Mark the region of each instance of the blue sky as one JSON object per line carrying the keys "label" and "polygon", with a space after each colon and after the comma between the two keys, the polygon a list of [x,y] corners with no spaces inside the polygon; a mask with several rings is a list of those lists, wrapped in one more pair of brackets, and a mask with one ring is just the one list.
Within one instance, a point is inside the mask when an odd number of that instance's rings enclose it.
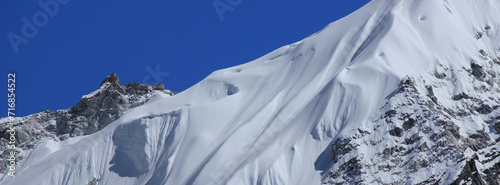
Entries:
{"label": "blue sky", "polygon": [[96,90],[105,77],[114,72],[119,76],[121,85],[133,82],[154,84],[160,82],[164,83],[166,88],[180,92],[199,82],[213,71],[249,62],[282,46],[296,42],[320,30],[328,24],[345,16],[366,4],[368,0],[349,1],[325,0],[254,1],[250,0],[226,0],[182,1],[150,0],[146,1],[130,0],[115,1],[89,0],[84,1],[70,0],[52,0],[30,1],[0,0],[0,53],[1,69],[6,85],[8,72],[16,72],[16,116],[24,116],[44,110],[55,110],[68,108],[76,104],[82,96]]}

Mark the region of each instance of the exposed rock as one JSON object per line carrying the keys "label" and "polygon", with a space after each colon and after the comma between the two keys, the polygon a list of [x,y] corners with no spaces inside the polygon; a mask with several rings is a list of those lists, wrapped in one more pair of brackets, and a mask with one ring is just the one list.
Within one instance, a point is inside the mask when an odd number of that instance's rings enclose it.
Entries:
{"label": "exposed rock", "polygon": [[[482,130],[473,132],[463,124],[473,125],[482,123],[469,120],[479,120],[496,111],[495,107],[485,103],[498,102],[498,96],[487,96],[489,100],[482,96],[471,96],[463,92],[453,96],[453,100],[464,100],[454,105],[440,103],[443,96],[433,92],[442,82],[431,82],[430,84],[408,77],[402,79],[398,88],[389,98],[395,98],[394,102],[389,99],[381,110],[385,110],[375,116],[374,131],[361,137],[354,137],[348,142],[353,146],[349,148],[350,154],[342,155],[336,155],[336,161],[351,161],[350,163],[336,164],[340,166],[331,170],[325,184],[347,184],[351,183],[372,184],[440,184],[452,182],[470,184],[498,184],[500,180],[500,163],[496,162],[500,159],[500,152],[494,146],[498,146],[500,138],[491,136],[492,130],[500,130],[500,118],[491,118],[483,123],[491,129]],[[424,180],[419,182],[413,181],[412,175],[419,174],[426,169],[435,165],[453,164],[455,165],[467,163],[463,168],[456,170],[456,174],[461,174],[458,179],[445,179],[448,172],[435,172]],[[360,166],[362,171],[374,171],[381,176],[389,174],[396,179],[386,180],[354,175],[345,175],[346,171],[340,170],[350,166]],[[383,149],[379,152],[366,158],[365,153],[361,152],[370,144]],[[466,150],[481,155],[481,161],[472,159],[466,155]],[[389,130],[389,134],[396,137],[390,138],[376,139]],[[358,160],[357,164],[350,160],[354,155]],[[497,167],[489,167],[492,163],[498,163]],[[481,168],[475,168],[476,164],[482,163]],[[481,70],[479,66],[475,66],[476,70]],[[471,84],[475,88],[481,85]],[[475,111],[485,115],[474,114]],[[414,88],[418,86],[426,89]],[[499,88],[494,92],[500,92]],[[366,178],[372,180],[367,182]]]}
{"label": "exposed rock", "polygon": [[436,104],[438,104],[437,98],[435,97],[432,86],[428,86],[430,85],[426,86],[427,92],[427,96]]}
{"label": "exposed rock", "polygon": [[72,129],[72,130],[70,134],[71,137],[82,136],[84,135],[83,130],[82,132],[79,128],[76,128]]}
{"label": "exposed rock", "polygon": [[421,151],[426,151],[428,148],[427,143],[425,142],[417,148]]}
{"label": "exposed rock", "polygon": [[117,73],[112,73],[103,80],[100,85],[101,87],[104,83],[108,82],[114,84],[119,84],[119,79],[117,75],[115,74]]}
{"label": "exposed rock", "polygon": [[476,32],[476,36],[475,34],[476,39],[480,39],[482,37],[483,33],[484,32]]}
{"label": "exposed rock", "polygon": [[351,139],[347,138],[342,138],[344,139],[336,139],[331,145],[331,149],[333,156],[333,162],[336,163],[341,156],[352,151],[353,150],[355,146],[354,146],[351,144],[350,143]]}
{"label": "exposed rock", "polygon": [[471,98],[470,96],[463,92],[459,94],[452,97],[453,100],[469,99]]}
{"label": "exposed rock", "polygon": [[452,183],[453,185],[466,184],[482,185],[485,184],[482,179],[478,170],[476,166],[476,161],[474,160],[478,160],[478,156],[476,154],[472,159],[468,160],[463,168],[461,173],[459,174],[457,179]]}
{"label": "exposed rock", "polygon": [[425,167],[429,166],[429,162],[425,159],[415,159],[410,162],[409,167],[410,171],[415,172],[422,168],[427,168]]}
{"label": "exposed rock", "polygon": [[385,118],[390,117],[394,117],[396,115],[397,111],[395,110],[389,110],[385,112],[384,117],[387,117]]}
{"label": "exposed rock", "polygon": [[500,162],[497,162],[489,168],[483,171],[485,175],[485,178],[484,178],[487,183],[488,184],[495,185],[499,185],[500,183]]}
{"label": "exposed rock", "polygon": [[100,179],[98,179],[94,177],[91,181],[88,181],[90,182],[86,185],[97,185],[97,184],[99,180]]}
{"label": "exposed rock", "polygon": [[389,134],[393,136],[402,137],[404,132],[402,128],[398,127],[396,127],[392,129],[389,131]]}
{"label": "exposed rock", "polygon": [[416,122],[416,120],[412,118],[409,118],[408,120],[403,123],[403,128],[404,130],[408,130],[415,126]]}
{"label": "exposed rock", "polygon": [[486,56],[487,56],[487,54],[484,50],[480,49],[479,51],[481,55]]}
{"label": "exposed rock", "polygon": [[161,83],[157,83],[154,89],[155,90],[164,90],[164,84]]}
{"label": "exposed rock", "polygon": [[497,133],[500,133],[500,121],[497,122],[493,124],[493,128],[495,129]]}
{"label": "exposed rock", "polygon": [[[37,142],[44,138],[55,140],[64,140],[73,137],[88,135],[96,132],[104,128],[112,122],[120,118],[126,110],[142,105],[152,98],[154,94],[153,86],[146,84],[132,83],[122,86],[118,84],[119,80],[115,72],[104,79],[99,90],[86,96],[82,97],[76,105],[68,109],[55,111],[45,111],[28,116],[17,120],[15,125],[17,144],[19,150],[28,150],[34,147]],[[6,170],[7,164],[7,144],[10,135],[7,131],[8,127],[7,123],[0,126],[0,148],[2,153],[0,157],[0,174]],[[161,90],[160,92],[172,95],[177,94],[168,90]],[[23,157],[20,153],[18,156],[19,161]],[[103,86],[106,82],[108,85]]]}
{"label": "exposed rock", "polygon": [[460,139],[459,129],[461,129],[458,126],[451,121],[437,120],[434,124],[434,125],[439,126],[441,126],[455,138],[458,139]]}
{"label": "exposed rock", "polygon": [[487,147],[489,141],[491,140],[489,136],[486,132],[482,131],[479,131],[473,134],[469,134],[469,138],[466,138],[466,143],[472,150],[476,151],[483,148]]}
{"label": "exposed rock", "polygon": [[420,140],[420,136],[419,138],[418,134],[413,134],[413,135],[405,139],[404,143],[408,145],[410,145]]}
{"label": "exposed rock", "polygon": [[153,91],[152,86],[135,83],[131,83],[124,86],[114,83],[112,83],[90,98],[83,98],[74,106],[69,109],[68,113],[61,117],[57,122],[57,134],[61,135],[69,133],[72,137],[74,136],[87,135],[98,131],[105,127],[116,119],[120,118],[125,110],[144,104],[145,102],[141,101],[139,97]]}
{"label": "exposed rock", "polygon": [[391,147],[389,148],[385,148],[382,153],[384,158],[386,159],[393,155],[395,153],[397,153],[401,151],[403,149],[396,147]]}
{"label": "exposed rock", "polygon": [[414,86],[415,82],[414,79],[413,79],[410,77],[405,77],[400,81],[399,86],[399,87],[396,93],[401,93],[406,90],[416,91],[415,84]]}
{"label": "exposed rock", "polygon": [[484,114],[488,114],[492,112],[493,110],[494,109],[490,106],[486,104],[481,104],[477,109],[476,107],[476,111],[479,113]]}
{"label": "exposed rock", "polygon": [[441,73],[435,72],[434,74],[436,78],[440,79],[444,79],[446,76],[446,74],[445,73]]}
{"label": "exposed rock", "polygon": [[136,94],[143,95],[145,94],[153,91],[153,87],[151,85],[147,84],[141,84],[136,82],[132,82],[126,85],[125,86],[125,91],[130,94]]}
{"label": "exposed rock", "polygon": [[481,80],[482,80],[486,77],[486,73],[484,72],[483,67],[479,65],[474,62],[472,64],[471,62],[472,73],[475,77]]}
{"label": "exposed rock", "polygon": [[329,176],[334,179],[340,178],[344,180],[345,184],[361,184],[363,181],[360,177],[361,174],[363,174],[362,169],[363,167],[358,158],[352,158],[351,159],[339,166],[337,171],[335,171],[335,173],[331,172],[330,171]]}

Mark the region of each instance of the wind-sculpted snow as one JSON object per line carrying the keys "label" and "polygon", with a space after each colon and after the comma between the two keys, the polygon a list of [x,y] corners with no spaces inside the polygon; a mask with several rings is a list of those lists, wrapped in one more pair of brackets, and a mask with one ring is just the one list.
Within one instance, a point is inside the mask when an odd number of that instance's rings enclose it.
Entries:
{"label": "wind-sculpted snow", "polygon": [[[174,96],[158,94],[146,104],[127,111],[122,117],[96,133],[59,142],[48,141],[41,144],[20,164],[17,178],[3,177],[1,184],[86,184],[93,181],[99,184],[305,184],[406,184],[446,184],[487,178],[478,174],[489,174],[490,182],[498,181],[500,154],[497,147],[500,118],[495,117],[500,99],[500,61],[499,38],[500,22],[500,1],[445,1],[423,0],[408,1],[390,0],[375,0],[348,16],[329,25],[321,31],[301,41],[278,49],[251,62],[215,72],[194,86]],[[478,39],[478,32],[485,33]]]}

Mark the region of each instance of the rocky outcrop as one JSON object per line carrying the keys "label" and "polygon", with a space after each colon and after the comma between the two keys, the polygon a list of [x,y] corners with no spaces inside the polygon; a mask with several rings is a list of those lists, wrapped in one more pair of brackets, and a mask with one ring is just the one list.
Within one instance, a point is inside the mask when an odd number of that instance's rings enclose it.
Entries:
{"label": "rocky outcrop", "polygon": [[107,82],[111,83],[112,84],[119,84],[119,79],[117,75],[115,74],[117,73],[112,73],[103,80],[100,85],[101,86]]}
{"label": "rocky outcrop", "polygon": [[[117,75],[114,73],[104,79],[99,89],[88,95],[83,96],[75,106],[64,110],[50,111],[45,111],[14,120],[14,127],[16,131],[16,139],[17,147],[14,152],[18,153],[16,161],[22,161],[24,154],[35,146],[41,139],[64,140],[73,137],[88,135],[96,132],[104,128],[112,122],[120,118],[126,110],[142,105],[151,99],[157,93],[163,93],[171,95],[177,94],[169,90],[165,90],[163,84],[154,87],[148,84],[132,83],[123,86],[118,84],[119,80]],[[2,152],[0,155],[0,173],[3,173],[8,165],[6,160],[9,156],[10,151],[7,150],[7,143],[9,140],[7,117],[0,120],[1,125],[0,130],[0,147]]]}
{"label": "rocky outcrop", "polygon": [[154,89],[157,90],[164,90],[164,84],[160,83],[156,84],[156,85]]}
{"label": "rocky outcrop", "polygon": [[[500,85],[488,81],[499,82],[500,78],[495,73],[486,72],[485,69],[494,69],[495,62],[482,63],[472,62],[470,70],[464,67],[462,71],[456,72],[445,71],[442,75],[437,76],[433,73],[429,74],[433,79],[418,77],[404,77],[397,88],[388,98],[386,103],[373,118],[373,130],[369,130],[363,135],[357,132],[335,139],[330,146],[331,155],[331,169],[325,175],[323,184],[440,184],[444,183],[461,184],[500,184],[500,115],[500,94]],[[455,95],[443,96],[443,89],[454,89],[454,87],[443,87],[443,84],[455,84],[457,72],[469,78],[465,81],[476,92],[459,92]],[[387,176],[391,179],[373,178],[376,176]],[[440,94],[436,93],[436,89],[440,89]],[[437,169],[436,166],[445,166]],[[431,169],[432,174],[427,173]]]}
{"label": "rocky outcrop", "polygon": [[472,159],[468,160],[463,168],[461,173],[459,174],[457,179],[452,183],[452,185],[456,185],[463,184],[460,182],[470,182],[471,184],[478,185],[482,185],[487,184],[482,180],[479,170],[477,169],[476,162],[474,161],[478,160],[478,156],[476,154]]}

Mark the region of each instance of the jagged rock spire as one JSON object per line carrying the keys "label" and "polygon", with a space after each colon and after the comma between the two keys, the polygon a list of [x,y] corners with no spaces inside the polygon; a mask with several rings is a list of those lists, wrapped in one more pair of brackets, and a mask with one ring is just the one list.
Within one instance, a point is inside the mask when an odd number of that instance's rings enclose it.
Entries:
{"label": "jagged rock spire", "polygon": [[107,82],[119,84],[119,79],[117,75],[115,74],[117,73],[112,73],[103,80],[100,85],[101,86],[105,83]]}

